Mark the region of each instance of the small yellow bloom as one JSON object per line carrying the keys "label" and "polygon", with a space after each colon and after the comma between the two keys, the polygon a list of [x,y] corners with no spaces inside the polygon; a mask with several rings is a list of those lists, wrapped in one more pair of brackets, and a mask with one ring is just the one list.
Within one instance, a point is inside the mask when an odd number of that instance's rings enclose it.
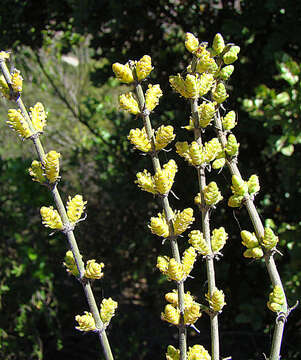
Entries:
{"label": "small yellow bloom", "polygon": [[88,260],[87,263],[85,271],[85,277],[91,279],[101,279],[103,276],[102,268],[104,267],[104,263],[97,263],[96,260],[92,259],[93,260]]}
{"label": "small yellow bloom", "polygon": [[189,238],[188,242],[202,255],[204,256],[209,254],[210,252],[210,251],[209,247],[204,238],[202,233],[198,230],[193,230],[188,234]]}
{"label": "small yellow bloom", "polygon": [[33,125],[37,132],[43,132],[43,130],[46,125],[46,121],[47,115],[45,111],[44,107],[42,103],[39,102],[34,105],[35,106],[30,108],[31,112],[30,114]]}
{"label": "small yellow bloom", "polygon": [[150,73],[153,69],[151,62],[151,57],[147,55],[144,55],[136,64],[136,72],[138,80],[139,81],[141,81],[145,79]]}
{"label": "small yellow bloom", "polygon": [[8,85],[6,81],[4,76],[2,74],[0,77],[0,92],[5,98],[10,99],[10,90]]}
{"label": "small yellow bloom", "polygon": [[212,95],[213,99],[219,104],[220,104],[226,100],[229,96],[226,91],[225,85],[222,83],[218,83],[214,90],[213,89]]}
{"label": "small yellow bloom", "polygon": [[248,186],[248,191],[250,195],[252,194],[256,194],[260,189],[259,180],[257,175],[253,174],[253,176],[252,174],[247,182]]}
{"label": "small yellow bloom", "polygon": [[225,245],[228,238],[228,235],[223,226],[218,229],[214,229],[212,233],[211,242],[211,247],[213,252],[217,252],[221,250],[224,246]]}
{"label": "small yellow bloom", "polygon": [[10,55],[10,52],[4,51],[0,51],[0,58],[1,60],[5,60],[9,59]]}
{"label": "small yellow bloom", "polygon": [[163,94],[159,85],[158,84],[153,86],[150,84],[148,87],[148,89],[145,94],[145,102],[146,108],[150,111],[154,110],[154,109],[159,103],[159,99]]}
{"label": "small yellow bloom", "polygon": [[154,194],[156,194],[156,188],[153,177],[152,176],[145,168],[143,172],[139,172],[136,174],[137,180],[135,181],[142,190]]}
{"label": "small yellow bloom", "polygon": [[[173,291],[166,294],[165,295],[165,299],[175,307],[179,307],[178,291],[177,290],[173,290]],[[193,304],[194,300],[193,296],[191,296],[190,292],[186,292],[184,295],[184,307],[187,308],[191,306]]]}
{"label": "small yellow bloom", "polygon": [[227,144],[225,148],[226,153],[230,156],[236,156],[238,153],[239,148],[240,144],[237,142],[236,137],[232,134],[228,135]]}
{"label": "small yellow bloom", "polygon": [[32,131],[31,131],[27,122],[21,113],[20,109],[18,111],[14,109],[9,109],[8,112],[8,117],[7,124],[14,130],[15,130],[22,139],[26,139],[33,135]]}
{"label": "small yellow bloom", "polygon": [[223,55],[223,60],[226,65],[232,64],[232,63],[236,61],[238,57],[238,53],[240,52],[240,47],[238,46],[231,46],[229,50]]}
{"label": "small yellow bloom", "polygon": [[178,282],[182,281],[186,277],[185,275],[184,268],[182,264],[177,262],[174,258],[171,258],[168,265],[168,270],[167,268],[166,274],[170,280],[173,280]]}
{"label": "small yellow bloom", "polygon": [[112,318],[115,314],[115,312],[118,306],[118,303],[110,298],[108,299],[103,299],[101,305],[100,312],[100,316],[103,323],[107,325],[108,324],[109,324]]}
{"label": "small yellow bloom", "polygon": [[157,171],[153,179],[155,187],[157,193],[164,195],[168,194],[174,182],[174,178],[178,168],[174,160],[170,160],[169,162],[165,164],[161,170]]}
{"label": "small yellow bloom", "polygon": [[233,111],[229,111],[226,115],[222,120],[222,124],[224,129],[227,130],[231,130],[235,127],[237,123],[236,120],[236,116],[235,111],[231,110]]}
{"label": "small yellow bloom", "polygon": [[136,115],[141,112],[140,111],[138,103],[131,92],[128,93],[120,95],[119,100],[120,108],[134,115]]}
{"label": "small yellow bloom", "polygon": [[45,175],[51,184],[56,182],[59,178],[59,159],[61,156],[61,154],[56,152],[57,151],[52,150],[45,155],[43,166],[44,167]]}
{"label": "small yellow bloom", "polygon": [[223,198],[220,192],[216,183],[215,182],[211,182],[203,189],[205,203],[209,206],[211,206],[215,205],[220,201],[223,199]]}
{"label": "small yellow bloom", "polygon": [[169,345],[167,349],[166,356],[166,360],[180,360],[180,350],[175,348],[171,345]]}
{"label": "small yellow bloom", "polygon": [[247,194],[248,192],[248,185],[246,181],[242,180],[240,176],[236,175],[233,175],[232,178],[232,184],[231,189],[234,195],[239,196],[243,196]]}
{"label": "small yellow bloom", "polygon": [[198,107],[199,119],[199,125],[203,128],[207,127],[209,125],[213,118],[216,111],[215,106],[216,106],[216,102],[204,102]]}
{"label": "small yellow bloom", "polygon": [[29,173],[32,178],[33,181],[39,182],[43,184],[44,183],[48,180],[46,178],[44,175],[44,171],[42,165],[40,161],[34,160],[33,162],[32,160],[31,166],[29,169]]}
{"label": "small yellow bloom", "polygon": [[212,309],[217,312],[221,311],[222,309],[226,304],[224,300],[225,298],[225,296],[222,290],[218,290],[216,287],[215,289],[211,297],[210,297],[209,293],[205,295]]}
{"label": "small yellow bloom", "polygon": [[67,215],[71,223],[76,223],[81,217],[85,209],[85,205],[87,204],[87,201],[83,201],[83,199],[82,195],[77,195],[72,198],[69,195],[69,199],[67,203]]}
{"label": "small yellow bloom", "polygon": [[270,250],[274,248],[277,244],[279,240],[277,236],[276,236],[271,228],[267,227],[264,230],[264,235],[262,239],[262,244],[265,249]]}
{"label": "small yellow bloom", "polygon": [[251,248],[257,247],[259,246],[259,242],[255,234],[245,230],[241,231],[242,244],[248,248],[249,249],[253,249]]}
{"label": "small yellow bloom", "polygon": [[197,256],[197,254],[193,246],[190,246],[189,248],[185,250],[181,260],[183,267],[184,272],[186,276],[189,275],[193,268],[193,266]]}
{"label": "small yellow bloom", "polygon": [[68,273],[73,275],[77,277],[79,276],[79,272],[74,258],[73,254],[71,250],[68,250],[66,253],[64,260],[65,260],[63,264],[65,266]]}
{"label": "small yellow bloom", "polygon": [[193,209],[191,208],[187,208],[180,212],[176,212],[174,219],[173,225],[174,227],[174,233],[175,235],[179,235],[181,234],[188,229],[190,225],[194,222],[195,218],[193,216]]}
{"label": "small yellow bloom", "polygon": [[208,352],[203,346],[199,345],[194,345],[193,347],[189,347],[189,350],[187,354],[187,360],[211,360],[211,357]]}
{"label": "small yellow bloom", "polygon": [[200,306],[198,303],[194,302],[193,302],[191,306],[184,309],[184,323],[187,325],[191,325],[195,323],[202,315],[202,314],[200,311]]}
{"label": "small yellow bloom", "polygon": [[127,63],[125,66],[119,63],[114,63],[112,66],[113,72],[114,72],[117,79],[124,83],[130,84],[130,83],[134,82],[134,79],[132,71]]}
{"label": "small yellow bloom", "polygon": [[135,129],[131,129],[131,130],[128,136],[128,140],[139,150],[143,152],[147,152],[151,150],[151,144],[148,138],[144,126],[141,130],[137,128]]}
{"label": "small yellow bloom", "polygon": [[225,43],[223,38],[221,34],[219,33],[217,33],[214,38],[213,43],[213,49],[217,55],[221,54],[223,51],[225,47]]}
{"label": "small yellow bloom", "polygon": [[16,69],[11,73],[11,85],[14,92],[22,92],[22,88],[23,80],[22,76],[20,75],[20,71]]}
{"label": "small yellow bloom", "polygon": [[78,322],[78,326],[76,328],[77,330],[82,331],[86,331],[84,332],[96,330],[95,320],[94,319],[92,313],[85,311],[83,316],[77,315],[74,319]]}
{"label": "small yellow bloom", "polygon": [[285,302],[285,297],[284,293],[282,289],[279,285],[276,285],[273,289],[269,296],[269,300],[267,303],[267,305],[270,310],[274,312],[280,312]]}
{"label": "small yellow bloom", "polygon": [[173,132],[174,128],[171,126],[166,126],[162,125],[157,129],[155,137],[155,147],[157,151],[158,151],[165,148],[167,145],[175,139],[175,135]]}
{"label": "small yellow bloom", "polygon": [[251,248],[244,251],[243,256],[247,258],[252,258],[257,259],[262,258],[264,254],[262,249],[259,245],[258,247]]}
{"label": "small yellow bloom", "polygon": [[169,236],[169,227],[166,219],[164,214],[159,213],[158,216],[159,217],[152,217],[151,220],[149,227],[152,233],[165,238]]}
{"label": "small yellow bloom", "polygon": [[62,230],[63,228],[63,224],[60,216],[57,210],[53,209],[53,207],[52,206],[48,207],[43,206],[40,210],[40,212],[42,219],[42,224],[46,227],[50,227],[48,228]]}
{"label": "small yellow bloom", "polygon": [[172,305],[171,304],[167,304],[165,307],[164,312],[161,313],[161,319],[174,325],[179,325],[180,319],[180,310]]}
{"label": "small yellow bloom", "polygon": [[191,33],[187,32],[185,35],[185,46],[187,50],[191,53],[193,53],[198,49],[199,43],[198,39]]}
{"label": "small yellow bloom", "polygon": [[157,261],[156,267],[164,274],[166,275],[166,272],[167,274],[170,258],[167,256],[158,256]]}

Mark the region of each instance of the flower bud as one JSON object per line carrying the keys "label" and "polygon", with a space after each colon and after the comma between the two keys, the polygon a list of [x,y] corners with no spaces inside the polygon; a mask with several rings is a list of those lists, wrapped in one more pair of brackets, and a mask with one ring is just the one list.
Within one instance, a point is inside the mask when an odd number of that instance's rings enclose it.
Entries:
{"label": "flower bud", "polygon": [[191,33],[187,32],[185,35],[185,45],[186,49],[191,53],[194,53],[197,49],[199,45],[199,42],[197,38]]}
{"label": "flower bud", "polygon": [[76,223],[81,217],[85,209],[85,205],[87,204],[87,201],[83,201],[83,199],[82,195],[77,195],[72,198],[69,195],[69,199],[67,203],[67,215],[71,223]]}
{"label": "flower bud", "polygon": [[224,129],[227,130],[231,130],[235,127],[237,123],[236,120],[236,116],[235,111],[231,110],[233,111],[228,112],[224,118],[222,120],[222,124]]}
{"label": "flower bud", "polygon": [[229,50],[223,55],[223,60],[226,65],[227,65],[231,64],[237,60],[238,56],[237,56],[240,51],[240,47],[238,46],[231,46]]}
{"label": "flower bud", "polygon": [[162,125],[157,129],[155,137],[155,147],[157,151],[158,151],[165,148],[167,145],[175,139],[175,135],[173,131],[175,129],[171,126],[166,126]]}
{"label": "flower bud", "polygon": [[219,82],[213,91],[212,94],[213,99],[219,104],[220,104],[226,100],[229,96],[226,91],[226,89],[224,84],[220,82],[220,84]]}
{"label": "flower bud", "polygon": [[244,197],[242,196],[237,195],[233,195],[229,198],[228,202],[228,206],[231,207],[235,208],[236,207],[240,207],[242,203],[242,201]]}
{"label": "flower bud", "polygon": [[22,76],[20,75],[20,71],[16,69],[15,68],[11,74],[11,85],[14,92],[18,93],[22,92],[22,88],[23,80]]}
{"label": "flower bud", "polygon": [[235,136],[232,134],[228,135],[227,144],[225,148],[226,153],[230,156],[236,156],[238,154],[238,150],[240,145],[237,141]]}
{"label": "flower bud", "polygon": [[101,303],[100,312],[100,316],[103,323],[107,325],[108,324],[109,324],[112,318],[115,314],[115,310],[117,309],[118,305],[118,303],[110,298],[106,299],[103,299]]}
{"label": "flower bud", "polygon": [[203,128],[207,127],[209,125],[212,120],[216,110],[215,108],[216,104],[216,102],[204,102],[198,107],[199,119],[199,125]]}
{"label": "flower bud", "polygon": [[156,194],[156,190],[154,180],[150,173],[145,169],[143,172],[139,172],[136,174],[137,180],[135,181],[142,190],[154,194]]}
{"label": "flower bud", "polygon": [[128,140],[139,150],[143,152],[149,152],[151,149],[151,145],[150,140],[149,142],[144,126],[141,130],[137,128],[135,129],[131,129],[131,130],[128,136]]}
{"label": "flower bud", "polygon": [[145,79],[150,73],[153,69],[151,62],[151,57],[147,55],[144,55],[136,64],[136,72],[138,80],[139,81],[141,81]]}
{"label": "flower bud", "polygon": [[203,346],[199,345],[194,345],[193,347],[189,347],[189,350],[187,354],[187,360],[211,360],[211,357],[208,352]]}
{"label": "flower bud", "polygon": [[278,238],[274,233],[272,229],[268,227],[267,226],[264,230],[264,235],[262,239],[262,245],[263,245],[265,249],[270,250],[274,248],[277,244],[279,239]]}
{"label": "flower bud", "polygon": [[234,70],[234,66],[232,65],[228,65],[224,67],[220,70],[220,71],[218,75],[219,75],[220,78],[225,81],[229,80],[229,79],[232,74]]}
{"label": "flower bud", "polygon": [[151,111],[159,104],[159,99],[163,94],[161,90],[160,85],[156,84],[158,85],[151,86],[153,85],[149,85],[145,95],[145,104],[148,110]]}
{"label": "flower bud", "polygon": [[260,189],[259,180],[257,175],[251,175],[247,183],[248,187],[248,191],[250,195],[257,193]]}
{"label": "flower bud", "polygon": [[219,33],[217,33],[214,38],[213,43],[213,49],[217,55],[221,54],[223,51],[225,47],[225,43],[223,38],[221,34]]}
{"label": "flower bud", "polygon": [[165,238],[169,236],[169,227],[165,217],[164,214],[159,213],[158,216],[159,217],[152,217],[151,220],[149,227],[152,233]]}
{"label": "flower bud", "polygon": [[102,271],[103,266],[104,268],[104,263],[97,263],[96,260],[92,259],[93,260],[88,260],[87,263],[85,270],[85,277],[91,279],[100,279],[103,277],[104,273]]}
{"label": "flower bud", "polygon": [[57,210],[54,210],[52,206],[48,207],[43,206],[40,210],[40,212],[42,219],[42,224],[46,227],[48,227],[52,229],[62,230],[63,228],[63,224],[60,216]]}
{"label": "flower bud", "polygon": [[162,273],[166,275],[167,274],[170,258],[167,256],[158,256],[157,258],[157,262],[156,266]]}
{"label": "flower bud", "polygon": [[81,316],[79,315],[76,316],[75,319],[78,323],[78,326],[76,327],[75,328],[80,331],[84,331],[84,332],[96,330],[95,320],[94,319],[92,313],[85,311],[84,315]]}
{"label": "flower bud", "polygon": [[222,290],[218,290],[216,287],[215,289],[211,297],[210,297],[209,293],[205,295],[210,305],[210,308],[212,308],[212,310],[218,312],[222,310],[222,309],[226,304],[224,300],[225,298],[225,296]]}
{"label": "flower bud", "polygon": [[211,247],[213,252],[217,252],[221,250],[224,246],[225,245],[228,238],[228,235],[223,226],[218,229],[214,229],[212,233],[211,242]]}
{"label": "flower bud", "polygon": [[248,248],[249,249],[260,246],[257,238],[254,233],[249,232],[249,231],[244,230],[242,231],[241,232],[242,244]]}
{"label": "flower bud", "polygon": [[33,162],[32,160],[31,166],[29,169],[29,173],[32,178],[33,181],[39,182],[42,184],[46,182],[47,180],[45,176],[44,175],[44,170],[43,170],[41,162],[34,160]]}
{"label": "flower bud", "polygon": [[177,212],[174,218],[173,226],[174,228],[174,235],[179,235],[183,233],[194,221],[195,219],[193,216],[193,209],[189,208],[185,208],[182,212]]}
{"label": "flower bud", "polygon": [[247,182],[243,181],[240,176],[236,175],[233,175],[232,178],[232,184],[231,189],[234,195],[238,196],[242,196],[246,195],[248,191],[248,187]]}
{"label": "flower bud", "polygon": [[252,258],[257,259],[262,258],[264,254],[262,248],[260,247],[253,247],[255,248],[247,249],[243,254],[243,256],[247,258]]}
{"label": "flower bud", "polygon": [[182,259],[182,263],[184,272],[186,276],[189,275],[193,268],[194,263],[197,255],[195,250],[193,246],[190,246],[189,248],[185,250]]}
{"label": "flower bud", "polygon": [[170,323],[175,325],[179,325],[180,319],[180,310],[177,308],[176,308],[170,304],[167,304],[165,307],[164,312],[161,313],[161,318],[162,320]]}
{"label": "flower bud", "polygon": [[171,160],[163,166],[163,169],[157,171],[153,179],[155,187],[157,193],[164,195],[168,194],[173,184],[175,175],[178,169],[176,164],[174,160]]}
{"label": "flower bud", "polygon": [[7,123],[13,130],[17,132],[19,136],[23,139],[26,139],[33,135],[33,132],[31,131],[27,122],[21,113],[20,109],[18,111],[14,109],[9,109],[8,112],[8,118]]}
{"label": "flower bud", "polygon": [[192,245],[200,254],[204,256],[209,254],[210,252],[210,251],[209,247],[204,238],[202,233],[198,230],[193,230],[188,234],[189,238],[188,243]]}
{"label": "flower bud", "polygon": [[220,201],[223,199],[223,198],[220,192],[216,183],[215,182],[211,182],[203,189],[205,202],[208,206],[212,206],[215,205]]}
{"label": "flower bud", "polygon": [[55,183],[59,178],[59,159],[61,156],[61,154],[56,152],[57,151],[52,150],[46,154],[44,160],[43,165],[45,173],[45,175],[49,182],[51,184]]}
{"label": "flower bud", "polygon": [[184,309],[184,321],[185,325],[191,325],[195,323],[202,315],[200,311],[200,306],[198,303],[194,302],[191,306]]}
{"label": "flower bud", "polygon": [[128,64],[124,65],[123,65],[119,63],[115,63],[112,65],[112,69],[115,74],[116,78],[120,81],[124,83],[130,84],[130,83],[134,82],[133,74]]}
{"label": "flower bud", "polygon": [[73,275],[76,277],[78,277],[80,275],[74,258],[73,254],[71,250],[68,250],[65,255],[64,261],[63,265],[65,266],[68,273]]}
{"label": "flower bud", "polygon": [[183,265],[182,264],[177,262],[174,258],[171,258],[169,262],[168,267],[166,274],[170,280],[175,280],[173,281],[179,282],[183,280],[187,275],[185,274]]}
{"label": "flower bud", "polygon": [[136,115],[141,112],[140,111],[138,103],[133,96],[134,95],[130,92],[125,94],[120,95],[119,100],[120,108],[134,115]]}
{"label": "flower bud", "polygon": [[285,297],[284,293],[282,289],[279,285],[276,285],[273,289],[269,296],[269,300],[267,303],[268,308],[272,311],[275,312],[280,312],[282,308],[282,307],[285,303]]}
{"label": "flower bud", "polygon": [[[165,299],[175,307],[179,307],[178,291],[177,290],[173,290],[173,292],[168,293],[165,295]],[[190,307],[193,303],[194,302],[193,298],[190,293],[191,292],[186,292],[184,295],[184,306],[186,307]]]}
{"label": "flower bud", "polygon": [[35,106],[30,108],[30,114],[32,123],[34,127],[37,132],[43,132],[43,130],[46,125],[46,121],[47,115],[45,111],[44,107],[42,103],[39,102],[34,105]]}
{"label": "flower bud", "polygon": [[171,345],[169,345],[167,349],[166,358],[166,360],[180,360],[180,350],[179,350],[175,348]]}
{"label": "flower bud", "polygon": [[10,99],[10,90],[8,85],[6,81],[4,76],[2,74],[0,77],[0,92],[5,98]]}
{"label": "flower bud", "polygon": [[214,160],[212,164],[212,168],[218,170],[216,169],[221,169],[225,164],[226,161],[225,158],[222,158]]}

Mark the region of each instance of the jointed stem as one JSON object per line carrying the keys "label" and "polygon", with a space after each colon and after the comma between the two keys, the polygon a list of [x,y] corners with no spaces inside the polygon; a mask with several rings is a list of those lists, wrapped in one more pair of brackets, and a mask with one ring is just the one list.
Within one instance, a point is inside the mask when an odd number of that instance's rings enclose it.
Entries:
{"label": "jointed stem", "polygon": [[[177,282],[178,300],[179,304],[180,316],[180,324],[178,325],[180,356],[180,360],[186,360],[187,352],[186,327],[184,323],[184,282]],[[178,263],[181,262],[179,250],[177,242],[176,236],[174,236],[173,219],[173,215],[169,203],[167,196],[162,198],[162,206],[167,221],[169,225],[171,235],[170,240],[171,248],[173,256]],[[157,153],[155,149],[155,141],[154,134],[150,120],[149,116],[142,112],[142,116],[144,124],[145,129],[149,140],[150,140],[152,148],[151,155],[154,171],[156,172],[161,169],[160,161]],[[140,109],[143,111],[145,104],[145,100],[142,88],[139,83],[135,88],[136,93]]]}
{"label": "jointed stem", "polygon": [[[269,360],[280,360],[280,355],[281,345],[285,322],[286,320],[286,316],[281,316],[276,319],[275,326],[272,343],[271,351],[270,355]],[[287,302],[281,279],[274,260],[273,252],[267,251],[264,256],[266,266],[273,288],[277,285],[282,289],[284,296],[284,305],[285,313],[288,309]],[[259,239],[263,237],[264,233],[264,227],[258,213],[253,201],[248,194],[244,198],[244,205],[245,205],[254,228],[256,235]],[[222,125],[219,112],[218,110],[214,119],[217,132],[219,140],[223,148],[224,148],[227,142],[226,136],[222,129]],[[230,171],[231,175],[237,175],[241,177],[236,161],[234,159],[226,158],[226,163]]]}
{"label": "jointed stem", "polygon": [[[66,235],[70,248],[73,254],[80,276],[81,283],[91,312],[95,321],[96,328],[98,329],[99,338],[101,343],[106,360],[114,360],[109,343],[104,327],[103,323],[101,320],[99,312],[91,286],[90,281],[84,278],[85,269],[74,234],[73,230],[67,230]],[[69,220],[62,200],[56,184],[51,191],[54,201],[63,223],[65,226],[69,225]],[[16,102],[28,124],[32,132],[36,132],[32,124],[31,120],[20,96],[17,97]],[[39,137],[32,137],[32,140],[41,163],[44,163],[45,152]],[[4,61],[0,59],[0,68],[11,90],[11,76]]]}

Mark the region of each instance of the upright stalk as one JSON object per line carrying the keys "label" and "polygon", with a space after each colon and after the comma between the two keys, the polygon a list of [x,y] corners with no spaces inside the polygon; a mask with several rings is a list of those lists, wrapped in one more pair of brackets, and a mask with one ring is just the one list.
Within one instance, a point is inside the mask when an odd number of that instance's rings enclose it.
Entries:
{"label": "upright stalk", "polygon": [[[69,245],[74,257],[79,274],[79,279],[82,285],[89,308],[93,316],[101,345],[102,345],[103,350],[106,360],[114,360],[108,339],[100,315],[91,286],[90,280],[89,280],[84,277],[85,269],[72,228],[67,215],[65,207],[63,203],[56,184],[51,188],[51,193],[64,226],[65,231],[63,230],[67,238]],[[36,135],[36,131],[34,128],[28,113],[25,107],[20,95],[18,95],[15,100],[23,116],[26,120],[32,132]],[[42,164],[44,162],[45,152],[39,137],[34,135],[31,138],[34,144],[38,156]],[[11,86],[11,77],[4,60],[0,56],[0,68],[11,91],[13,94],[13,90]]]}

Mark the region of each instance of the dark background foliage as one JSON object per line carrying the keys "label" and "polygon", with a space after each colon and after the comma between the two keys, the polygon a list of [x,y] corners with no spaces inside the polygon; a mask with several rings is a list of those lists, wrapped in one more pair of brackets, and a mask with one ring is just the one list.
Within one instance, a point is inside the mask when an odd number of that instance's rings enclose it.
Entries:
{"label": "dark background foliage", "polygon": [[[125,116],[118,111],[117,98],[121,90],[118,83],[112,79],[111,63],[141,58],[144,54],[151,54],[155,68],[151,76],[152,83],[160,83],[164,96],[152,119],[155,124],[173,124],[179,140],[186,135],[180,127],[188,123],[188,105],[169,89],[168,76],[182,71],[188,58],[183,42],[186,31],[196,34],[201,41],[211,41],[216,31],[241,47],[240,57],[229,85],[230,97],[225,107],[237,110],[239,123],[235,130],[241,146],[239,164],[245,179],[254,173],[259,175],[262,189],[256,200],[262,219],[279,233],[282,257],[277,256],[277,263],[287,291],[289,304],[293,305],[300,296],[300,198],[300,79],[300,57],[301,3],[292,0],[266,1],[195,1],[187,0],[127,1],[40,1],[38,5],[32,1],[3,0],[0,18],[0,48],[13,50],[16,67],[22,66],[26,78],[24,97],[28,105],[42,99],[49,111],[49,127],[42,139],[49,150],[55,148],[63,153],[62,178],[59,186],[65,200],[70,195],[81,193],[88,202],[88,217],[75,230],[84,259],[95,258],[106,263],[105,278],[93,284],[99,303],[102,297],[111,297],[119,302],[119,310],[107,331],[116,359],[144,359],[163,358],[168,343],[176,346],[176,330],[159,319],[165,302],[162,295],[173,287],[155,269],[156,255],[169,252],[169,247],[150,234],[146,227],[149,219],[159,211],[159,206],[149,194],[139,191],[134,183],[136,172],[150,168],[150,161],[131,149],[126,139],[128,133],[140,120]],[[0,353],[2,359],[80,359],[101,358],[96,338],[91,335],[80,336],[74,329],[74,316],[88,309],[81,288],[74,278],[68,277],[62,265],[67,243],[61,234],[50,235],[41,225],[39,207],[53,204],[47,190],[32,182],[26,171],[35,155],[28,144],[18,144],[15,136],[7,136],[3,125],[0,158],[0,223],[1,231],[0,254]],[[228,304],[220,318],[222,355],[242,359],[258,359],[269,353],[274,317],[265,306],[270,290],[270,283],[263,263],[243,259],[239,235],[240,229],[253,229],[244,209],[232,211],[225,205],[229,193],[230,174],[224,169],[218,180],[225,199],[212,214],[212,228],[225,226],[230,236],[223,257],[216,265],[218,287],[224,289]],[[177,157],[180,168],[174,190],[180,200],[172,199],[172,204],[177,210],[190,206],[197,191],[195,173]],[[296,309],[290,316],[286,326],[282,353],[283,359],[300,358],[300,310]],[[81,61],[78,73],[69,70],[69,79],[83,79],[75,102],[71,98],[61,59],[64,54],[74,53],[75,49],[82,49],[75,54]],[[203,302],[207,290],[204,264],[199,260],[193,273],[195,279],[188,279],[186,287]],[[189,329],[189,346],[199,342],[210,349],[209,323],[205,315],[197,324],[201,334]],[[289,93],[290,102],[283,102],[277,94]],[[286,73],[297,76],[297,81],[287,81]],[[175,153],[165,153],[163,160],[173,157]],[[208,180],[217,174],[209,173]],[[3,109],[13,105],[4,103]],[[197,219],[194,229],[200,225]]]}

